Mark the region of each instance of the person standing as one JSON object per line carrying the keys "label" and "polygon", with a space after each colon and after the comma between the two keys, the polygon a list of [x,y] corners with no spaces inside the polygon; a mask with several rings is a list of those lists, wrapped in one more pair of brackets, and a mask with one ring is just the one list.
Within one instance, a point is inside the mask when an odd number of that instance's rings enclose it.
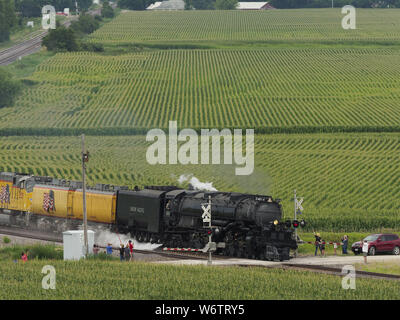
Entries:
{"label": "person standing", "polygon": [[322,239],[320,245],[321,256],[324,257],[325,255],[325,240]]}
{"label": "person standing", "polygon": [[320,248],[321,242],[321,238],[319,233],[315,233],[317,234],[314,233],[315,238],[315,256],[317,256],[318,251]]}
{"label": "person standing", "polygon": [[134,246],[131,240],[129,240],[129,244],[130,254],[131,255],[130,260],[134,259],[133,258],[133,250]]}
{"label": "person standing", "polygon": [[365,239],[362,247],[362,250],[364,258],[364,263],[367,263],[367,258],[369,246],[368,242]]}
{"label": "person standing", "polygon": [[109,242],[106,248],[106,253],[110,255],[112,255],[112,247],[110,243]]}
{"label": "person standing", "polygon": [[345,235],[344,236],[342,239],[342,244],[343,242],[342,249],[342,254],[348,254],[347,250],[348,244],[348,237],[349,236]]}
{"label": "person standing", "polygon": [[100,249],[99,248],[97,244],[94,244],[93,247],[93,254],[96,255],[98,254]]}
{"label": "person standing", "polygon": [[26,254],[25,254],[23,251],[21,255],[21,259],[23,262],[27,262],[28,258]]}
{"label": "person standing", "polygon": [[124,255],[125,249],[123,244],[121,243],[119,250],[120,254],[120,261],[122,262],[124,259]]}
{"label": "person standing", "polygon": [[125,259],[127,261],[129,261],[131,257],[130,252],[129,244],[126,244],[125,251],[124,249]]}

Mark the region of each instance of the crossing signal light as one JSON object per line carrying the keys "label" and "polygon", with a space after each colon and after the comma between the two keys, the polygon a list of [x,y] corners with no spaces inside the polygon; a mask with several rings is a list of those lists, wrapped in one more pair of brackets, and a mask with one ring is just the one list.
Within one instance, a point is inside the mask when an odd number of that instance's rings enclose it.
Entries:
{"label": "crossing signal light", "polygon": [[299,226],[299,221],[297,220],[293,220],[292,224],[294,228],[298,228]]}
{"label": "crossing signal light", "polygon": [[207,235],[210,236],[214,235],[213,234],[213,230],[212,229],[208,229],[207,231]]}
{"label": "crossing signal light", "polygon": [[305,227],[306,224],[305,220],[301,220],[300,225],[302,228]]}
{"label": "crossing signal light", "polygon": [[87,152],[83,154],[83,160],[84,162],[88,162],[89,158],[89,151],[87,151]]}

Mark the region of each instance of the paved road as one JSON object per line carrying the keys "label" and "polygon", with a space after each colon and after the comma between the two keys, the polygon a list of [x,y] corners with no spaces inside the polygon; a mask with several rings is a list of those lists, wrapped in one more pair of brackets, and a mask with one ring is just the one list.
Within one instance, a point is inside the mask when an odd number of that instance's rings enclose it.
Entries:
{"label": "paved road", "polygon": [[[8,65],[15,61],[21,57],[29,55],[36,52],[40,50],[43,37],[47,35],[48,31],[46,30],[39,34],[29,39],[24,41],[4,50],[0,51],[0,66]],[[69,27],[72,21],[76,20],[79,16],[73,16],[66,21],[62,22],[64,26]],[[89,14],[94,15],[100,15],[101,8],[90,11],[89,10]],[[113,8],[117,7],[113,3]]]}

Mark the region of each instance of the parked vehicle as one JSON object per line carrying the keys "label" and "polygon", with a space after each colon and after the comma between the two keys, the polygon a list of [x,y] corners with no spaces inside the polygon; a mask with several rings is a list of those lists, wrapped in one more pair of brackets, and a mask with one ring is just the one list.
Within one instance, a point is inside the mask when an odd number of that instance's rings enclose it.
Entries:
{"label": "parked vehicle", "polygon": [[[381,252],[389,252],[395,255],[400,255],[400,240],[398,235],[394,234],[374,234],[366,237],[363,241],[366,240],[368,243],[369,247],[368,251],[368,255],[374,255]],[[355,255],[362,253],[362,243],[363,242],[359,241],[352,244],[352,250]]]}

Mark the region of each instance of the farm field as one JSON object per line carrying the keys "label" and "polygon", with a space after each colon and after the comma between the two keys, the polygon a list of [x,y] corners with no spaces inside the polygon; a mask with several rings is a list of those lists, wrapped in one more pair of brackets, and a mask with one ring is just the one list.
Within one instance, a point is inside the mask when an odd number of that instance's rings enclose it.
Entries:
{"label": "farm field", "polygon": [[60,53],[42,63],[33,74],[25,78],[26,88],[13,107],[0,109],[0,132],[18,134],[46,134],[47,129],[52,128],[62,135],[70,129],[94,129],[101,134],[126,134],[146,132],[145,128],[167,128],[169,120],[178,120],[178,127],[203,128],[255,128],[258,133],[280,132],[400,131],[400,50],[388,47],[381,49],[319,49],[311,48],[253,50],[249,49],[221,50],[154,50],[113,56],[90,53]]}
{"label": "farm field", "polygon": [[[397,182],[400,178],[400,169],[398,159],[400,148],[400,134],[396,133],[366,134],[339,134],[255,135],[255,169],[251,176],[234,176],[235,165],[149,165],[146,160],[146,151],[151,142],[146,142],[145,136],[87,136],[86,141],[91,157],[87,172],[89,184],[104,183],[142,187],[146,185],[179,185],[180,175],[195,176],[202,182],[212,182],[214,187],[221,191],[234,191],[261,194],[269,194],[282,199],[286,217],[291,218],[293,214],[293,188],[297,189],[298,196],[304,197],[304,217],[309,223],[308,230],[343,231],[369,231],[383,228],[396,229],[399,225],[399,198],[400,186]],[[76,180],[81,180],[80,137],[1,137],[0,142],[0,171],[16,171]],[[188,180],[179,186],[187,186]]]}
{"label": "farm field", "polygon": [[[180,300],[195,299],[204,300],[240,299],[244,300],[253,299],[341,299],[385,299],[400,299],[399,282],[394,281],[367,279],[357,279],[357,290],[342,290],[342,277],[295,271],[288,272],[284,270],[253,267],[249,268],[231,267],[182,266],[160,265],[141,263],[121,263],[117,261],[104,262],[94,261],[67,262],[52,260],[32,260],[25,264],[21,263],[5,262],[0,264],[0,280],[2,284],[0,291],[0,299],[86,299],[175,299]],[[43,290],[41,286],[43,276],[41,272],[43,265],[53,265],[56,270],[56,290]]]}
{"label": "farm field", "polygon": [[312,9],[257,11],[203,11],[167,12],[163,11],[143,12],[126,12],[105,27],[95,32],[91,37],[96,42],[118,46],[125,45],[140,44],[146,46],[169,46],[173,45],[180,46],[253,46],[278,44],[327,43],[369,44],[374,45],[381,43],[394,43],[399,44],[400,38],[400,9],[379,10],[363,9],[357,9],[357,30],[342,30],[341,21],[344,16],[341,12],[341,8],[334,9]]}

